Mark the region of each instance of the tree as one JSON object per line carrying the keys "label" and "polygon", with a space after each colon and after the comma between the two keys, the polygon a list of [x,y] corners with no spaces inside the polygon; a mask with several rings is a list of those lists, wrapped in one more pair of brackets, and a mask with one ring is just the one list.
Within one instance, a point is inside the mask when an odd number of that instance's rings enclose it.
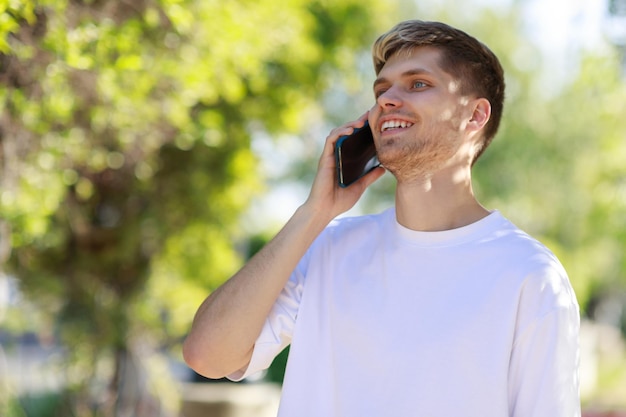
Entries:
{"label": "tree", "polygon": [[[202,298],[236,270],[242,261],[241,251],[234,242],[244,241],[237,219],[251,197],[264,186],[249,141],[256,130],[299,132],[337,69],[350,68],[352,50],[370,42],[371,35],[380,31],[373,21],[390,4],[366,4],[353,0],[332,2],[305,0],[290,1],[146,0],[136,2],[103,0],[1,2],[0,7],[1,189],[0,202],[0,237],[3,268],[20,279],[22,289],[50,314],[52,325],[68,348],[72,360],[65,369],[71,390],[68,405],[74,415],[114,415],[130,409],[139,414],[137,402],[121,396],[120,388],[138,343],[158,339],[165,347],[177,346]],[[105,392],[95,398],[88,395],[108,357],[114,364]]]}

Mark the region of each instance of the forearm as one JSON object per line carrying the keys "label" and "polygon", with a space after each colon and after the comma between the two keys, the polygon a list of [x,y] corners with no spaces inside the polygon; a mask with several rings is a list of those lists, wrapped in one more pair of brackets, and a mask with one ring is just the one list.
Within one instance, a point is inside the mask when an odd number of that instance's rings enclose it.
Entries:
{"label": "forearm", "polygon": [[237,273],[203,302],[195,316],[191,331],[184,344],[183,351],[185,359],[190,366],[199,373],[212,378],[222,377],[244,367],[249,362],[254,344],[273,305],[297,264],[313,241],[330,221],[327,213],[305,205],[300,207],[279,233],[262,249]]}
{"label": "forearm", "polygon": [[358,119],[332,131],[327,138],[318,166],[318,171],[308,199],[296,212],[279,233],[236,274],[206,299],[197,312],[191,331],[182,347],[186,362],[199,373],[212,378],[222,377],[245,367],[250,360],[255,342],[259,335],[267,317],[294,269],[311,244],[334,217],[350,209],[359,199],[366,188],[385,172],[382,168],[375,169],[348,188],[340,188],[336,183],[334,145],[339,136],[352,133],[354,127],[361,127],[367,116],[367,112]]}

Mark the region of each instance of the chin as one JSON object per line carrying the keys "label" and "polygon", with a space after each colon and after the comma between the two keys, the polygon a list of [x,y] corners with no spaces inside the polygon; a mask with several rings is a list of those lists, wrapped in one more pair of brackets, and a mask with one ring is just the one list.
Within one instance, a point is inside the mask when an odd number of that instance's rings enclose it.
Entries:
{"label": "chin", "polygon": [[410,182],[424,180],[432,177],[433,173],[442,167],[432,159],[420,154],[409,155],[404,152],[392,152],[379,155],[379,160],[384,167],[388,171],[400,182]]}

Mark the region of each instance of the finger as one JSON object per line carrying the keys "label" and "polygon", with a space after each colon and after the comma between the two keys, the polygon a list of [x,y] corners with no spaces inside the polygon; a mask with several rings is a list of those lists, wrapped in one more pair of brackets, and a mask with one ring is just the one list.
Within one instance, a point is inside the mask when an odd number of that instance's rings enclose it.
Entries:
{"label": "finger", "polygon": [[357,181],[349,187],[356,187],[364,191],[367,188],[385,174],[386,170],[383,166],[378,166]]}
{"label": "finger", "polygon": [[326,156],[334,153],[334,147],[338,139],[343,136],[347,136],[353,134],[355,129],[363,127],[368,118],[369,110],[364,113],[356,120],[347,123],[342,126],[336,128],[331,131],[327,137],[325,143],[323,152]]}
{"label": "finger", "polygon": [[334,153],[334,147],[339,138],[344,136],[348,136],[354,132],[355,127],[349,125],[345,125],[338,128],[333,129],[329,134],[326,139],[324,148],[324,152],[327,154]]}
{"label": "finger", "polygon": [[366,120],[367,121],[369,114],[369,110],[367,111],[362,115],[358,118],[358,120],[363,122],[363,124]]}

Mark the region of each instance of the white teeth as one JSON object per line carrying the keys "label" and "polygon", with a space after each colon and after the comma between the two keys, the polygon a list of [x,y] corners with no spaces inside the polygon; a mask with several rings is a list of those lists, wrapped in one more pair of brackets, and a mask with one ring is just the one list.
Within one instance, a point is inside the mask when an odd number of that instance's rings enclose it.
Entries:
{"label": "white teeth", "polygon": [[405,121],[397,120],[391,120],[383,123],[381,127],[381,131],[384,131],[388,129],[401,128],[406,128],[411,126],[414,124]]}

